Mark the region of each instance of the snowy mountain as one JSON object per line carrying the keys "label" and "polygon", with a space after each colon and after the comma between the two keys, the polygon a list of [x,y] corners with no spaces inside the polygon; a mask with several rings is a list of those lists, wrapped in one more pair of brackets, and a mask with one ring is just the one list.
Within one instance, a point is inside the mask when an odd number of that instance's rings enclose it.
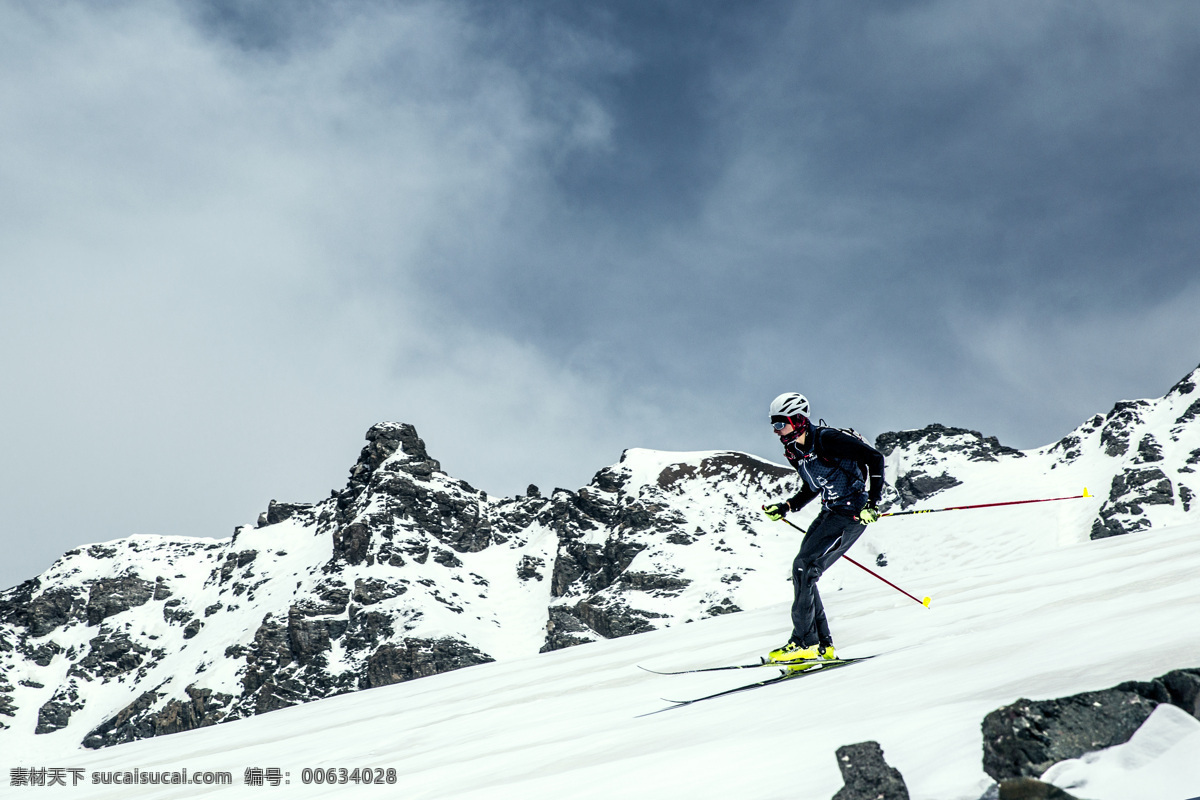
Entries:
{"label": "snowy mountain", "polygon": [[[577,645],[775,606],[791,597],[786,575],[800,536],[790,526],[765,520],[758,507],[795,490],[796,476],[784,466],[735,452],[668,453],[631,449],[578,492],[557,489],[546,497],[532,486],[523,498],[493,498],[442,472],[411,425],[375,425],[344,489],[312,504],[272,502],[257,523],[222,541],[137,536],[70,551],[43,574],[0,595],[0,745],[99,748],[240,719],[316,700],[490,662],[507,662]],[[940,426],[879,436],[876,444],[888,456],[888,508],[895,510],[1079,495],[1087,486],[1097,498],[890,518],[873,526],[850,554],[900,585],[948,570],[968,570],[1088,545],[1095,539],[1198,521],[1196,466],[1200,461],[1198,369],[1158,399],[1118,403],[1108,415],[1097,415],[1057,443],[1031,451],[1015,451],[974,432]],[[822,580],[823,593],[868,591],[878,605],[880,584],[868,576],[834,570]],[[777,608],[773,632],[755,645],[762,650],[787,634]],[[792,519],[804,525],[816,509]],[[846,644],[835,620],[839,648]]]}
{"label": "snowy mountain", "polygon": [[[666,698],[687,699],[737,686],[752,678],[744,671],[662,677],[637,668],[671,669],[752,661],[786,631],[787,603],[543,654],[516,657],[367,691],[354,692],[231,723],[94,750],[82,749],[70,732],[12,737],[0,744],[0,769],[14,798],[61,777],[71,798],[94,800],[286,796],[303,798],[392,797],[420,800],[588,800],[686,798],[698,800],[877,800],[878,791],[843,793],[842,748],[875,741],[908,790],[884,800],[997,800],[995,776],[985,771],[984,721],[1012,705],[1049,709],[1048,699],[1084,694],[1085,705],[1066,706],[1066,714],[1026,720],[1023,730],[1044,738],[1122,694],[1105,691],[1131,680],[1148,682],[1200,661],[1199,522],[1096,541],[1082,541],[969,566],[956,565],[937,534],[908,530],[920,568],[887,567],[890,579],[935,597],[927,610],[843,561],[825,575],[843,588],[825,597],[843,656],[879,654],[867,662],[790,682],[666,712]],[[1186,800],[1200,790],[1200,711],[1142,701],[1135,708],[1143,720],[1131,736],[1110,746],[1078,729],[1052,743],[1059,759],[1069,745],[1086,745],[1041,776],[1070,793],[1007,795],[1112,800]],[[929,523],[952,513],[900,519]],[[1032,506],[1007,510],[1025,515]]]}

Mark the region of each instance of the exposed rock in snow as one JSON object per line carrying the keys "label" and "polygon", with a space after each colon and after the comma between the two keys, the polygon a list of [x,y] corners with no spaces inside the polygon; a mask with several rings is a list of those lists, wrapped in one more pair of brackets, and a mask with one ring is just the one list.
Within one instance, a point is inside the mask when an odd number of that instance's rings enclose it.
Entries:
{"label": "exposed rock in snow", "polygon": [[885,761],[882,748],[878,742],[870,741],[837,748],[836,759],[846,785],[833,796],[833,800],[909,800],[909,794],[901,773]]}
{"label": "exposed rock in snow", "polygon": [[997,781],[1021,777],[1038,778],[1056,763],[1127,742],[1161,702],[1176,705],[1200,720],[1200,669],[1174,670],[1149,682],[1130,681],[1104,691],[1090,692],[1058,699],[1035,701],[1023,699],[988,714],[982,725],[984,745],[984,771]]}

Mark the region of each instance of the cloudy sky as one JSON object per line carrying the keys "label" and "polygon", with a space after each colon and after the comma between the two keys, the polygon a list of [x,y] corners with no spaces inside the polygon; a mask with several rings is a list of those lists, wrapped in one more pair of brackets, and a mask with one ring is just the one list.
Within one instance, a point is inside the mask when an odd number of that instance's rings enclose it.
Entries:
{"label": "cloudy sky", "polygon": [[413,422],[446,470],[495,495],[580,486],[628,447],[743,450],[778,459],[765,408],[780,391],[803,391],[826,421],[874,434],[937,422],[976,429],[1022,449],[1050,443],[1120,399],[1159,396],[1200,362],[1200,10],[1196,2],[993,0],[831,2],[331,0],[3,1],[0,14],[0,587],[37,575],[68,547],[139,533],[221,537],[254,520],[270,499],[316,501],[341,486],[373,422]]}

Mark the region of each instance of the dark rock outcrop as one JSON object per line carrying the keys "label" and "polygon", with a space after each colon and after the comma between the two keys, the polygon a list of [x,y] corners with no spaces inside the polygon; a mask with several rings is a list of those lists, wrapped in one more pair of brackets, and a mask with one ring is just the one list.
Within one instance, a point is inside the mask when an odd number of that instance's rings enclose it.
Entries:
{"label": "dark rock outcrop", "polygon": [[362,683],[362,688],[375,688],[465,667],[490,662],[494,659],[466,643],[452,639],[407,639],[400,645],[387,644],[381,647],[370,657]]}
{"label": "dark rock outcrop", "polygon": [[547,633],[544,645],[539,650],[543,653],[563,649],[596,640],[597,637],[585,623],[567,609],[560,607],[552,607],[549,612],[546,628]]}
{"label": "dark rock outcrop", "polygon": [[1055,763],[1126,742],[1145,721],[1159,703],[1171,703],[1200,719],[1200,669],[1175,670],[1149,682],[1126,682],[1110,689],[1057,699],[1037,701],[1023,699],[988,714],[982,723],[984,771],[995,780],[1039,777]]}
{"label": "dark rock outcrop", "polygon": [[112,631],[102,628],[100,635],[91,639],[89,652],[71,667],[68,674],[78,676],[87,680],[111,678],[134,670],[141,666],[150,650],[145,646],[131,639],[128,634]]}
{"label": "dark rock outcrop", "polygon": [[133,576],[125,576],[121,578],[96,580],[92,585],[86,608],[86,617],[89,625],[98,625],[106,618],[144,604],[152,598],[155,592],[156,584]]}
{"label": "dark rock outcrop", "polygon": [[257,521],[258,527],[277,524],[302,513],[311,511],[314,506],[309,503],[294,503],[278,502],[272,498],[268,505],[267,511],[262,513]]}
{"label": "dark rock outcrop", "polygon": [[937,476],[930,476],[918,470],[912,470],[896,478],[893,486],[899,498],[899,504],[902,509],[906,509],[946,489],[961,485],[961,481],[945,472]]}
{"label": "dark rock outcrop", "polygon": [[971,461],[996,461],[1003,457],[1024,458],[1026,453],[1000,444],[996,437],[985,437],[977,431],[934,424],[918,430],[883,433],[875,439],[875,447],[886,456],[898,449],[914,450],[918,453],[933,450],[943,453],[957,453],[966,455]]}
{"label": "dark rock outcrop", "polygon": [[1134,401],[1123,401],[1116,404],[1106,417],[1100,438],[1106,454],[1114,458],[1124,456],[1128,451],[1132,430],[1143,421],[1143,412],[1151,405],[1143,399]]}
{"label": "dark rock outcrop", "polygon": [[1134,692],[1111,690],[1086,693],[1056,700],[1034,701],[1023,699],[992,712],[985,717],[982,727],[984,744],[983,770],[995,780],[1023,777],[1037,778],[1057,762],[1126,742],[1145,721],[1157,704]]}
{"label": "dark rock outcrop", "polygon": [[29,597],[24,604],[20,601],[36,590],[39,581],[33,580],[20,585],[0,610],[11,621],[26,628],[30,636],[37,637],[44,636],[73,621],[87,620],[84,611],[86,605],[82,593],[75,589],[66,587],[53,587],[34,597]]}
{"label": "dark rock outcrop", "polygon": [[868,741],[837,748],[836,757],[845,785],[833,796],[833,800],[909,800],[909,794],[901,773],[885,761],[882,749],[878,742]]}
{"label": "dark rock outcrop", "polygon": [[38,712],[37,725],[34,731],[36,735],[49,733],[66,727],[73,713],[83,708],[83,702],[76,683],[73,679],[57,689],[51,699],[41,706]]}
{"label": "dark rock outcrop", "polygon": [[95,749],[151,737],[185,731],[216,724],[225,716],[224,710],[233,698],[226,694],[214,694],[210,689],[200,689],[192,685],[185,688],[188,700],[171,700],[158,712],[150,711],[162,696],[160,692],[153,690],[145,692],[124,709],[92,730],[83,741],[84,747]]}
{"label": "dark rock outcrop", "polygon": [[1174,505],[1173,484],[1161,468],[1154,466],[1128,469],[1114,476],[1108,498],[1102,506],[1092,526],[1090,538],[1094,540],[1146,529],[1152,525],[1147,517],[1145,507],[1153,505]]}

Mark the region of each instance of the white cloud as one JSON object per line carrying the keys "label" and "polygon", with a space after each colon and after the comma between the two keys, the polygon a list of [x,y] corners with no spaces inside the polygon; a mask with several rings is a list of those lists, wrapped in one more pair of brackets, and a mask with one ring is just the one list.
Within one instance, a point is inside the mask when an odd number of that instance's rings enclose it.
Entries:
{"label": "white cloud", "polygon": [[[430,269],[458,269],[519,233],[522,215],[545,201],[540,155],[566,147],[604,146],[604,108],[582,93],[573,112],[552,120],[535,112],[530,82],[498,58],[479,55],[475,24],[441,4],[372,7],[283,52],[248,52],[200,31],[174,5],[132,2],[113,8],[80,3],[0,9],[0,198],[0,357],[4,370],[3,536],[14,555],[0,584],[34,574],[67,546],[138,532],[223,536],[252,517],[272,497],[313,501],[342,483],[368,425],[387,418],[419,423],[435,454],[457,452],[462,476],[493,492],[511,492],[563,465],[573,447],[598,447],[596,428],[578,424],[577,410],[603,390],[539,357],[536,349],[476,330],[470,318],[422,288]],[[464,428],[473,418],[459,398],[481,397],[474,435]]]}

